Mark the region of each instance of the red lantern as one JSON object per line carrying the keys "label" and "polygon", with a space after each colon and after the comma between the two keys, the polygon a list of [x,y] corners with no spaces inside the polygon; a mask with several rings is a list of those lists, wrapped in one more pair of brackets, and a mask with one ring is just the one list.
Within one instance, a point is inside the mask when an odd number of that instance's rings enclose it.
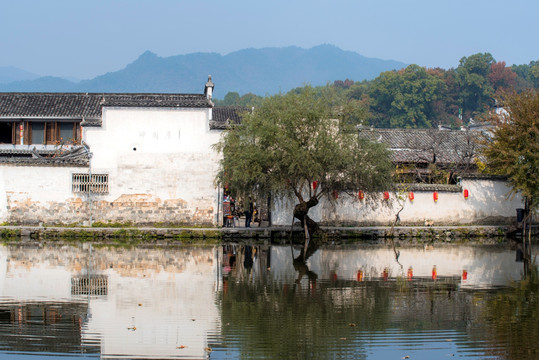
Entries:
{"label": "red lantern", "polygon": [[432,280],[436,280],[437,278],[437,269],[435,264],[432,270]]}
{"label": "red lantern", "polygon": [[338,197],[339,195],[337,190],[333,190],[333,191],[332,193],[334,198],[337,199],[338,199]]}
{"label": "red lantern", "polygon": [[409,267],[407,275],[408,275],[408,280],[411,281],[413,277],[413,268],[411,267]]}
{"label": "red lantern", "polygon": [[408,196],[410,201],[413,201],[415,197],[413,192],[411,191]]}
{"label": "red lantern", "polygon": [[469,195],[469,193],[468,189],[464,189],[463,194],[465,199],[468,199]]}
{"label": "red lantern", "polygon": [[433,197],[434,201],[437,202],[438,200],[438,193],[435,191],[434,190]]}
{"label": "red lantern", "polygon": [[316,190],[318,186],[318,181],[313,181],[312,184],[313,190]]}
{"label": "red lantern", "polygon": [[360,190],[358,193],[358,198],[359,200],[363,200],[364,198],[364,192]]}
{"label": "red lantern", "polygon": [[383,195],[384,196],[384,200],[389,200],[389,192],[385,191]]}
{"label": "red lantern", "polygon": [[383,280],[385,281],[389,280],[388,279],[389,272],[387,268],[384,268],[382,276],[383,276]]}
{"label": "red lantern", "polygon": [[467,274],[468,276],[467,270],[464,269],[462,272],[462,280],[467,280]]}
{"label": "red lantern", "polygon": [[363,279],[364,275],[362,270],[358,270],[357,275],[357,281],[359,282],[363,281]]}

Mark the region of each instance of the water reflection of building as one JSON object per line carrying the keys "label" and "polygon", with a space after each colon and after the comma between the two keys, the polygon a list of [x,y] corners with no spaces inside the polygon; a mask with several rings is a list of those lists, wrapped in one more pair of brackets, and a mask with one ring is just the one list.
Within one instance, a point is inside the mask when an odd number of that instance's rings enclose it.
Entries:
{"label": "water reflection of building", "polygon": [[[62,338],[72,338],[73,346],[92,348],[104,355],[121,354],[125,356],[162,358],[184,356],[191,358],[205,358],[209,335],[219,330],[219,314],[215,304],[216,266],[215,248],[208,247],[135,249],[78,247],[12,247],[0,246],[0,310],[0,316],[7,321],[0,320],[0,332],[9,332],[11,324],[30,319],[23,332],[11,339],[19,344],[17,349],[6,341],[0,340],[1,344],[14,351],[41,351],[33,347],[32,341],[24,341],[26,334],[30,335],[38,330],[39,324],[51,323],[53,310],[62,312],[61,321],[73,321],[76,327],[70,330],[73,334],[59,334],[58,342]],[[79,309],[70,316],[65,315],[68,308]],[[36,318],[35,313],[43,314],[41,318]],[[23,314],[34,314],[31,318]]]}
{"label": "water reflection of building", "polygon": [[[282,301],[282,305],[271,309],[284,309],[291,297],[312,300],[334,310],[355,306],[365,312],[365,321],[382,306],[388,317],[383,321],[408,321],[430,317],[446,321],[467,316],[478,309],[469,303],[474,294],[460,289],[506,285],[519,278],[523,263],[515,262],[515,251],[490,247],[466,246],[402,247],[397,262],[392,248],[374,246],[321,248],[301,267],[292,261],[300,252],[287,246],[252,246],[244,244],[224,247],[138,248],[128,249],[61,246],[55,247],[0,246],[0,346],[15,351],[40,351],[30,339],[36,339],[50,331],[54,340],[64,344],[53,348],[52,339],[45,351],[69,352],[76,348],[82,351],[99,351],[103,357],[113,354],[129,357],[164,358],[178,357],[205,358],[207,345],[218,342],[224,331],[221,320],[235,308],[243,311],[235,295],[242,296],[243,301]],[[373,294],[382,294],[376,303]],[[10,331],[16,327],[21,330],[15,334]],[[313,315],[320,316],[314,305]],[[463,277],[463,269],[467,269],[467,277]],[[220,307],[225,302],[233,305]]]}
{"label": "water reflection of building", "polygon": [[[342,279],[381,280],[407,279],[411,275],[414,281],[432,282],[450,278],[458,280],[459,287],[468,288],[506,286],[513,281],[520,280],[523,269],[522,263],[515,262],[515,253],[511,250],[489,246],[470,246],[436,245],[438,246],[404,247],[399,248],[400,254],[397,262],[392,247],[367,246],[351,248],[347,247],[336,247],[332,249],[321,249],[308,259],[307,264],[310,270],[317,274],[320,280]],[[291,251],[289,247],[272,247],[272,273],[275,278],[284,281],[288,281],[296,276],[293,268]],[[299,254],[299,249],[294,249],[294,257]],[[362,275],[357,274],[361,271]]]}
{"label": "water reflection of building", "polygon": [[45,302],[41,303],[31,302],[7,303],[1,302],[0,307],[0,339],[1,348],[16,352],[79,353],[98,353],[100,348],[83,345],[81,333],[82,321],[87,313],[88,308],[86,303],[69,302],[61,303],[53,303]]}

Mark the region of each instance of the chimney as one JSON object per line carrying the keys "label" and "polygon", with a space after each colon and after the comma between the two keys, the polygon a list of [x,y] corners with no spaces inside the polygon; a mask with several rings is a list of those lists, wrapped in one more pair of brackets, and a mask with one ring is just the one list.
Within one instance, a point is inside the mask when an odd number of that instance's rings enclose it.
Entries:
{"label": "chimney", "polygon": [[205,89],[204,94],[206,95],[207,99],[211,101],[212,97],[213,87],[214,89],[214,83],[212,82],[211,75],[208,75],[208,81],[205,85]]}

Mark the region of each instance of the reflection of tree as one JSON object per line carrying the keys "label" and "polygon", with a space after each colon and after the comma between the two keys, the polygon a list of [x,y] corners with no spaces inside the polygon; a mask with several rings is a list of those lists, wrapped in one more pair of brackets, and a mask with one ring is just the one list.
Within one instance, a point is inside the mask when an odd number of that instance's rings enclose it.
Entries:
{"label": "reflection of tree", "polygon": [[[285,284],[274,282],[268,275],[259,281],[252,282],[242,281],[229,281],[227,292],[220,299],[222,314],[224,346],[241,346],[242,357],[255,358],[286,358],[291,354],[297,354],[297,358],[367,358],[363,343],[357,343],[357,332],[365,328],[374,329],[387,329],[390,307],[390,289],[373,283],[366,286],[349,287],[344,283],[330,283],[321,281],[305,290],[297,283]],[[309,271],[306,267],[299,271],[309,276]],[[230,337],[235,344],[227,344],[225,340]],[[336,348],[340,349],[340,354],[335,353]]]}
{"label": "reflection of tree", "polygon": [[[535,263],[532,271],[526,279],[515,285],[515,289],[498,292],[493,296],[487,298],[480,317],[479,333],[486,332],[492,344],[492,355],[499,356],[506,359],[539,359],[539,347],[537,343],[539,336],[539,290],[538,270]],[[500,348],[500,344],[505,345]]]}

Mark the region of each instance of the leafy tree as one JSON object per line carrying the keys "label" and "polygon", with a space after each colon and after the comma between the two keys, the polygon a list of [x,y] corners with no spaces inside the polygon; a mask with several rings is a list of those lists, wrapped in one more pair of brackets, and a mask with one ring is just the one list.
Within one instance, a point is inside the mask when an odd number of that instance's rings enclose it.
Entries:
{"label": "leafy tree", "polygon": [[223,100],[223,105],[228,106],[239,105],[240,97],[239,93],[237,92],[228,92],[225,96]]}
{"label": "leafy tree", "polygon": [[494,60],[490,53],[480,53],[461,58],[459,65],[456,70],[456,77],[460,92],[460,102],[465,118],[476,116],[485,112],[492,99],[493,90],[489,83],[487,78]]}
{"label": "leafy tree", "polygon": [[517,74],[519,79],[522,79],[526,83],[525,87],[529,88],[533,87],[534,88],[539,88],[539,61],[532,61],[528,64],[514,65],[510,68]]}
{"label": "leafy tree", "polygon": [[445,89],[445,84],[439,77],[429,74],[426,69],[417,65],[410,65],[406,68],[399,71],[391,71],[382,73],[373,83],[370,89],[369,94],[373,101],[373,112],[378,115],[377,124],[386,127],[413,128],[424,128],[432,126],[432,119],[434,115],[432,104],[441,97]]}
{"label": "leafy tree", "polygon": [[[353,120],[361,117],[365,111],[356,100],[350,100],[338,94],[334,88],[327,86],[320,89],[309,87],[287,93],[265,98],[261,106],[243,117],[242,124],[227,131],[215,148],[223,154],[217,181],[227,185],[235,194],[255,194],[262,199],[270,194],[274,197],[293,199],[297,201],[292,215],[302,223],[307,240],[318,230],[318,225],[308,215],[309,209],[317,205],[322,197],[329,197],[336,192],[381,190],[390,186],[392,169],[388,151],[383,145],[359,139]],[[315,180],[318,184],[315,190],[311,185]]]}
{"label": "leafy tree", "polygon": [[536,209],[539,203],[539,93],[531,90],[520,94],[514,94],[507,97],[504,102],[506,114],[496,115],[491,116],[490,120],[495,126],[490,135],[485,138],[485,147],[483,152],[486,157],[488,169],[493,172],[501,173],[506,175],[513,188],[513,192],[520,192],[527,201],[530,209]]}
{"label": "leafy tree", "polygon": [[259,106],[262,102],[263,98],[259,96],[252,93],[247,93],[242,96],[239,100],[238,105],[248,107],[255,107]]}

